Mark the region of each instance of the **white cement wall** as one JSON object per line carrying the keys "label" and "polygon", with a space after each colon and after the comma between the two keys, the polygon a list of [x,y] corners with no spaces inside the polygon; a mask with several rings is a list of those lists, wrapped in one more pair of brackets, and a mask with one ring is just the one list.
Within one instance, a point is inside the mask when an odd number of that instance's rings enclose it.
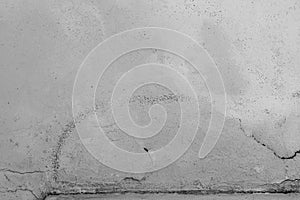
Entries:
{"label": "white cement wall", "polygon": [[[0,0],[0,7],[0,146],[0,199],[41,199],[48,194],[66,194],[82,192],[96,193],[103,191],[139,190],[151,191],[190,190],[213,191],[299,191],[300,161],[298,153],[300,145],[300,5],[298,0],[236,1],[183,1],[179,0],[147,1],[142,0],[88,1],[42,1]],[[79,138],[72,115],[72,92],[76,74],[80,65],[91,50],[106,38],[121,31],[146,26],[163,27],[176,30],[189,35],[205,48],[214,60],[223,78],[227,96],[227,110],[224,128],[215,148],[203,160],[197,157],[208,124],[210,105],[207,100],[209,94],[204,82],[199,79],[198,88],[203,99],[200,104],[202,116],[199,133],[189,150],[178,160],[169,166],[156,172],[133,174],[116,171],[100,163],[86,150]],[[107,105],[99,108],[97,115],[106,120],[103,124],[110,140],[120,147],[129,151],[144,152],[144,148],[151,150],[159,148],[168,143],[175,134],[178,124],[178,116],[176,111],[178,103],[175,99],[161,100],[169,107],[171,114],[161,134],[149,140],[134,140],[121,131],[106,113]],[[169,65],[182,66],[186,71],[190,66],[178,56],[159,50],[141,50],[126,55],[116,61],[106,77],[113,77],[113,73],[124,67],[128,67],[150,61]],[[131,108],[138,123],[145,124],[150,120],[145,112],[152,100],[168,93],[166,89],[152,85],[143,87],[136,91],[134,98],[143,97],[143,101],[132,101]],[[112,88],[108,79],[105,84],[97,90],[96,98],[99,103],[106,103]]]}

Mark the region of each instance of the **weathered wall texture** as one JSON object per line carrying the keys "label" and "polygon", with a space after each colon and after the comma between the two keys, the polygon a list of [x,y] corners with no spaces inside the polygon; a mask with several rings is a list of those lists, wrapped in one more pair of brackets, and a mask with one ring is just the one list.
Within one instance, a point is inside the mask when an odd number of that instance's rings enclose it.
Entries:
{"label": "weathered wall texture", "polygon": [[[0,0],[0,138],[0,199],[43,199],[47,194],[96,193],[118,191],[184,191],[197,190],[207,192],[265,192],[291,192],[300,190],[300,158],[297,154],[300,149],[300,4],[298,0],[238,1],[194,1],[156,0],[146,1],[140,0],[108,1],[42,1]],[[161,171],[142,174],[129,174],[116,171],[101,164],[90,155],[81,143],[73,121],[71,105],[72,89],[76,73],[85,56],[99,43],[109,36],[124,30],[146,26],[158,26],[177,30],[190,35],[202,45],[214,59],[223,77],[228,96],[226,122],[221,137],[213,151],[204,159],[199,159],[197,155],[203,134],[199,134],[190,149],[176,162]],[[105,128],[108,132],[108,137],[121,147],[127,150],[139,152],[145,147],[149,149],[157,149],[168,142],[176,129],[177,123],[175,113],[163,130],[162,135],[147,141],[136,141],[122,133],[113,122],[107,122]],[[128,66],[150,61],[168,64],[187,65],[183,60],[169,53],[157,50],[143,50],[126,55],[116,61],[112,67]],[[150,86],[138,90],[135,97],[141,101],[132,101],[132,110],[138,115],[141,108],[139,104],[146,105],[164,93],[164,89]],[[169,98],[161,101],[168,101],[169,106],[176,108],[176,99]],[[204,100],[202,110],[204,118],[209,111],[209,107]],[[203,91],[203,97],[209,93],[202,82],[199,86]],[[137,117],[142,125],[148,118],[142,115]],[[106,98],[105,91],[99,90],[97,96]],[[105,108],[100,108],[99,115],[105,116]],[[202,126],[207,126],[204,119]]]}

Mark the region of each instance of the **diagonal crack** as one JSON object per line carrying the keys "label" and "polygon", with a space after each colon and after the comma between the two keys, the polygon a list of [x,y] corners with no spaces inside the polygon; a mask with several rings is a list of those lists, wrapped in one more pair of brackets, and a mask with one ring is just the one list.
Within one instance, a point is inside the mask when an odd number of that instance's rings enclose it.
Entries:
{"label": "diagonal crack", "polygon": [[294,153],[293,155],[289,156],[281,156],[276,153],[272,148],[265,144],[261,142],[253,135],[251,135],[251,138],[255,139],[253,140],[255,141],[259,144],[260,144],[268,149],[273,152],[274,155],[278,158],[284,160],[293,159],[298,155],[296,154],[300,153],[300,150],[299,150],[295,152]]}
{"label": "diagonal crack", "polygon": [[[300,150],[294,152],[294,154],[290,156],[281,156],[277,154],[275,150],[268,145],[264,143],[259,140],[258,140],[252,133],[250,137],[254,139],[254,141],[261,145],[265,147],[269,150],[273,152],[274,155],[278,158],[283,160],[288,159],[286,160],[290,159],[294,159],[297,155],[299,152],[300,154]],[[238,121],[239,119],[239,125],[240,129],[244,134],[245,132],[245,130],[242,125],[242,121],[239,117]]]}

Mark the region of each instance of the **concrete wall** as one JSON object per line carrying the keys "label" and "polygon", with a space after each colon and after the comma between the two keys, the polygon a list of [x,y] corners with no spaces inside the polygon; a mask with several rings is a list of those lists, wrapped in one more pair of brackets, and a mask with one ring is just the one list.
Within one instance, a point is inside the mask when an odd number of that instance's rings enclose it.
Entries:
{"label": "concrete wall", "polygon": [[[41,199],[50,194],[92,193],[124,191],[168,191],[237,192],[253,191],[262,192],[286,192],[299,191],[300,160],[297,154],[300,150],[300,3],[296,0],[210,1],[145,0],[85,1],[42,1],[0,0],[0,135],[1,139],[0,148],[0,199]],[[98,162],[83,146],[76,130],[72,114],[72,91],[77,71],[86,56],[96,45],[113,34],[129,29],[147,26],[155,26],[173,29],[190,35],[205,48],[214,60],[223,78],[227,96],[227,110],[224,128],[215,148],[203,159],[198,159],[198,151],[202,141],[210,110],[209,105],[205,99],[200,105],[203,118],[200,131],[191,147],[179,160],[167,167],[155,172],[133,174],[116,171]],[[175,111],[160,135],[148,141],[137,141],[127,136],[109,119],[104,126],[109,138],[121,148],[131,151],[143,152],[145,147],[150,150],[162,147],[173,137],[178,124]],[[113,70],[146,62],[155,62],[189,67],[185,61],[172,54],[159,50],[141,50],[122,57],[113,64]],[[166,93],[164,88],[153,86],[146,86],[135,93],[135,97],[147,97],[143,101],[133,102],[131,107],[141,124],[146,123],[149,119],[140,105],[148,107],[152,99]],[[98,91],[96,98],[107,100],[107,86]],[[199,86],[204,99],[208,97],[208,91],[204,82],[200,81]],[[171,110],[176,109],[177,101],[169,98],[167,103]],[[100,117],[106,118],[104,105],[98,112]]]}

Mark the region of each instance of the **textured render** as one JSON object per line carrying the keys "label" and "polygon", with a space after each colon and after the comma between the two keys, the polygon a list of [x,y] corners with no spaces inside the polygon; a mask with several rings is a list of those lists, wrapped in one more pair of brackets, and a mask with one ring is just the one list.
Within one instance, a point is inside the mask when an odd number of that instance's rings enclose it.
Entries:
{"label": "textured render", "polygon": [[[129,1],[38,1],[0,0],[0,7],[0,132],[1,136],[0,189],[0,199],[61,199],[57,195],[110,193],[127,191],[138,192],[174,192],[181,193],[195,191],[201,194],[212,193],[298,192],[300,188],[300,158],[297,154],[300,150],[300,6],[298,0],[240,1],[176,1],[172,0],[156,1]],[[198,88],[202,93],[201,110],[202,118],[200,131],[190,149],[176,162],[166,168],[156,172],[140,174],[131,174],[119,172],[104,166],[91,156],[80,142],[72,115],[72,88],[78,68],[88,53],[100,42],[114,34],[128,29],[146,26],[154,26],[170,28],[188,34],[200,43],[214,59],[222,75],[228,96],[226,121],[221,137],[212,152],[204,159],[198,159],[198,152],[208,122],[210,105],[207,99],[209,95],[204,82],[200,79]],[[108,137],[123,149],[138,152],[160,148],[169,142],[177,128],[178,116],[172,112],[161,134],[146,141],[133,139],[120,131],[107,114],[105,103],[109,97],[106,93],[111,90],[110,80],[106,80],[103,86],[97,89],[96,100],[98,117],[107,119],[103,125]],[[179,101],[186,101],[170,95],[161,97],[168,92],[165,88],[149,85],[136,91],[130,105],[134,118],[141,124],[147,124],[149,119],[145,112],[145,108],[157,101],[176,111]],[[112,77],[109,73],[113,73],[124,66],[128,67],[147,62],[153,62],[182,66],[183,70],[191,68],[184,60],[172,54],[158,50],[141,50],[122,57],[112,64],[105,77]],[[280,196],[277,198],[290,198],[290,196]]]}

